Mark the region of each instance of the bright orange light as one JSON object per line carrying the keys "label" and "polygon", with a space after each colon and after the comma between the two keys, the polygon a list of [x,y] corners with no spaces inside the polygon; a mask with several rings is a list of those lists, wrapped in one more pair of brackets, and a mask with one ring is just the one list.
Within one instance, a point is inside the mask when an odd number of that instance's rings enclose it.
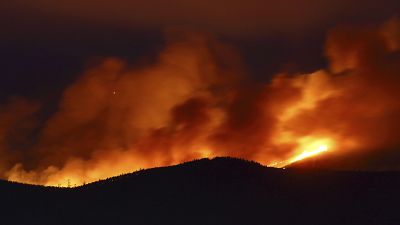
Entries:
{"label": "bright orange light", "polygon": [[281,168],[293,163],[299,161],[321,154],[328,151],[333,148],[334,143],[332,139],[328,138],[317,138],[309,136],[308,136],[301,138],[297,141],[298,145],[298,146],[295,151],[297,153],[293,157],[288,159],[288,160],[270,163],[269,166]]}
{"label": "bright orange light", "polygon": [[296,156],[292,159],[288,161],[291,163],[302,160],[306,158],[308,158],[319,154],[323,152],[328,151],[328,146],[324,144],[323,144],[314,149],[306,150],[299,155]]}

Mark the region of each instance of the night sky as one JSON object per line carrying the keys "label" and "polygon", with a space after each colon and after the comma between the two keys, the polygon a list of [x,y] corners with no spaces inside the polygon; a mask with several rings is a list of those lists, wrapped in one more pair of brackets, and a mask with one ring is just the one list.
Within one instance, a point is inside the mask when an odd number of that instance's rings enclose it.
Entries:
{"label": "night sky", "polygon": [[187,29],[211,32],[235,46],[241,54],[256,80],[268,80],[275,73],[282,70],[303,71],[309,72],[326,64],[323,52],[323,45],[327,31],[337,25],[376,23],[387,20],[398,13],[400,3],[395,0],[338,1],[318,0],[294,1],[289,0],[277,1],[254,0],[229,2],[218,0],[211,3],[198,0],[186,1],[164,1],[160,0],[138,1],[97,1],[93,0],[79,1],[55,1],[45,0],[31,1],[17,0],[0,3],[0,23],[2,28],[0,37],[1,63],[2,72],[0,101],[4,102],[9,96],[18,95],[55,101],[65,86],[73,82],[83,69],[94,60],[104,57],[116,56],[133,62],[139,58],[152,57],[164,44],[164,30],[173,27],[183,27]]}

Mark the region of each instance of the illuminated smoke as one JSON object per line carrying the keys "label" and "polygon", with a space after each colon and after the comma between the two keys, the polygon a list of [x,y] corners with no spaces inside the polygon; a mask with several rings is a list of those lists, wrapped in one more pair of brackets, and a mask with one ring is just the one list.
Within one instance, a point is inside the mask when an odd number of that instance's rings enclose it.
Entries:
{"label": "illuminated smoke", "polygon": [[[5,177],[12,180],[50,185],[66,185],[68,178],[72,184],[80,184],[144,168],[173,164],[202,157],[231,156],[255,160],[268,165],[280,167],[317,155],[326,155],[333,158],[358,152],[365,154],[382,150],[383,155],[400,146],[400,106],[399,102],[400,88],[399,23],[395,18],[382,26],[355,29],[343,27],[332,30],[327,37],[326,52],[331,67],[308,74],[278,74],[267,84],[255,84],[247,80],[238,56],[231,47],[217,42],[211,37],[194,33],[172,36],[168,45],[160,54],[156,62],[150,65],[132,66],[118,59],[108,59],[83,73],[75,83],[66,89],[59,105],[59,109],[41,128],[37,142],[29,149],[30,159],[18,156],[6,159],[8,167],[3,169]],[[14,146],[5,146],[0,154],[10,156]],[[35,110],[22,109],[21,117],[32,114]],[[0,135],[0,145],[3,146],[5,137],[3,129]],[[12,121],[0,117],[0,121]],[[27,167],[28,160],[34,164]]]}

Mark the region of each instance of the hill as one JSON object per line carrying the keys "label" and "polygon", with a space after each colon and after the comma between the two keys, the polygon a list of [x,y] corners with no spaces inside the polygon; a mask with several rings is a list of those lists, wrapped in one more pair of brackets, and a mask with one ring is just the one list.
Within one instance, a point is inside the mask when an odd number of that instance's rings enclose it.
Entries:
{"label": "hill", "polygon": [[81,225],[85,224],[96,225],[141,224],[145,225],[160,224],[166,225],[185,224],[195,225],[200,224],[242,224],[339,225],[351,224],[374,225],[400,225],[400,214],[398,208],[400,200],[400,174],[395,172],[341,172],[299,169],[278,169],[265,167],[257,163],[233,158],[215,158],[198,160],[174,166],[144,170],[116,177],[75,188],[55,188],[17,184],[4,181],[0,183],[1,215],[0,224],[36,225]]}

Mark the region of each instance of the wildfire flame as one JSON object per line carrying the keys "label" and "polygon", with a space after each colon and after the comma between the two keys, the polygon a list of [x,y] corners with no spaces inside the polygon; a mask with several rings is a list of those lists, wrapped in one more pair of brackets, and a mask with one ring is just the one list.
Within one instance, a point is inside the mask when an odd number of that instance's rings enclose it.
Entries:
{"label": "wildfire flame", "polygon": [[274,162],[268,165],[268,166],[281,168],[296,162],[322,154],[330,150],[332,150],[333,146],[333,142],[331,139],[327,138],[322,138],[302,137],[304,138],[299,138],[298,142],[299,142],[298,148],[294,151],[295,155],[290,158],[286,160],[282,161]]}
{"label": "wildfire flame", "polygon": [[328,150],[328,147],[325,145],[319,145],[319,146],[312,150],[307,150],[303,152],[299,155],[294,157],[294,158],[288,161],[291,163],[302,160],[306,158],[308,158],[319,154]]}

